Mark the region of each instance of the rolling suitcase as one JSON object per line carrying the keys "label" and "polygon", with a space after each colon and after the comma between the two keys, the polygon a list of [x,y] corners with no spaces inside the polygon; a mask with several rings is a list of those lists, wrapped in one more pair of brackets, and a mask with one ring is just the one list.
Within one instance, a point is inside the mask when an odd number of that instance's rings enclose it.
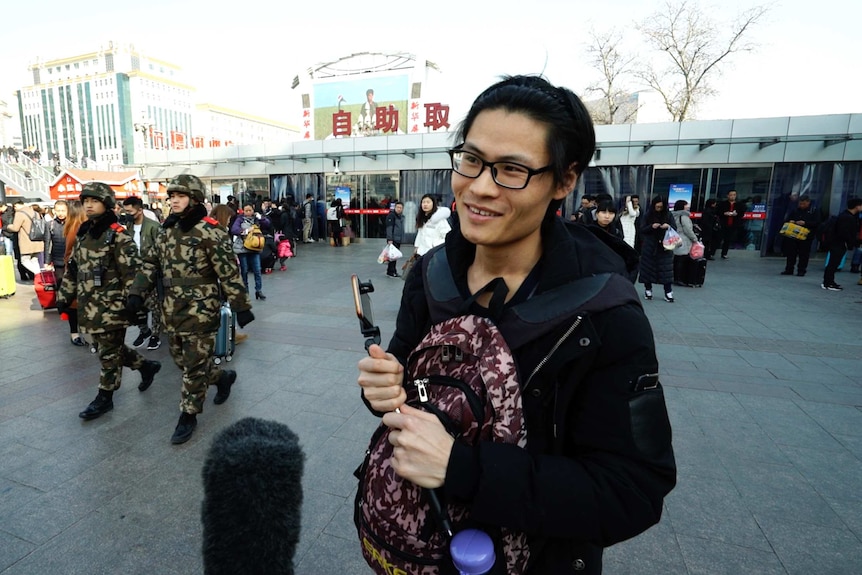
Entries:
{"label": "rolling suitcase", "polygon": [[56,307],[56,283],[54,270],[44,269],[34,277],[34,288],[40,304],[43,310],[52,309]]}
{"label": "rolling suitcase", "polygon": [[224,302],[220,309],[220,321],[216,339],[214,358],[214,362],[217,366],[223,359],[229,363],[232,359],[235,347],[235,336],[236,328],[235,317],[228,302]]}
{"label": "rolling suitcase", "polygon": [[689,258],[685,267],[685,274],[684,283],[688,284],[694,287],[702,287],[704,283],[705,279],[707,265],[707,261],[705,258],[693,259]]}
{"label": "rolling suitcase", "polygon": [[15,276],[13,260],[13,256],[9,255],[0,255],[0,297],[6,298],[15,294],[16,288]]}

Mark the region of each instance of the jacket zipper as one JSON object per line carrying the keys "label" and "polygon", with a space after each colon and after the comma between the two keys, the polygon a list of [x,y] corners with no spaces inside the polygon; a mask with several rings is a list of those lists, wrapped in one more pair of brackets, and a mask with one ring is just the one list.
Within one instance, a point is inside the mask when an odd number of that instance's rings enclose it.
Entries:
{"label": "jacket zipper", "polygon": [[[531,373],[522,389],[525,393],[530,385],[535,375],[543,368],[564,342],[568,339],[581,323],[583,319],[583,315],[578,315],[574,322],[558,340],[548,353],[537,365]],[[554,417],[553,430],[554,438],[558,437],[557,436],[556,409],[556,391],[555,398]]]}

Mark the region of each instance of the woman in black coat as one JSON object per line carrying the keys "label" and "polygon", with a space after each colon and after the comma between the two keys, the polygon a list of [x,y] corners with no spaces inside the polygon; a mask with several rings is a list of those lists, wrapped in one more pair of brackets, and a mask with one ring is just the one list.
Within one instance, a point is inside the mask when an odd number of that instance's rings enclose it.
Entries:
{"label": "woman in black coat", "polygon": [[714,237],[721,229],[716,211],[717,199],[707,199],[703,212],[700,224],[701,228],[702,241],[705,247],[704,252],[707,260],[713,260],[717,245],[715,244]]}
{"label": "woman in black coat", "polygon": [[652,300],[652,283],[659,283],[663,285],[665,294],[665,301],[670,303],[674,302],[672,287],[674,278],[673,269],[673,251],[664,249],[662,245],[662,241],[668,228],[673,228],[673,220],[668,211],[664,198],[657,196],[652,201],[649,209],[643,218],[640,230],[642,241],[642,248],[640,261],[639,280],[645,287],[645,299]]}

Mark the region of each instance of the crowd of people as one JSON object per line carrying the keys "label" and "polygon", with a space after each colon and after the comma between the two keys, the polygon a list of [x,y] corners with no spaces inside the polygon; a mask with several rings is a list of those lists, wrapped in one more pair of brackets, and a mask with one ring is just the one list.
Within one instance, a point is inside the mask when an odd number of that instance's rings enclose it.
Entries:
{"label": "crowd of people", "polygon": [[[638,196],[625,195],[618,206],[611,194],[583,195],[580,207],[569,219],[623,240],[638,253],[639,262],[636,271],[630,275],[644,285],[644,298],[651,301],[653,284],[662,284],[666,301],[674,302],[673,285],[693,287],[702,283],[691,279],[693,262],[701,256],[692,256],[692,245],[702,244],[702,259],[713,262],[719,253],[721,260],[729,260],[732,247],[747,244],[745,221],[746,202],[739,200],[736,190],[730,190],[724,199],[708,198],[705,202],[697,220],[692,217],[690,204],[684,200],[676,200],[671,208],[663,197],[654,196],[647,209],[642,212]],[[802,276],[806,275],[815,240],[819,240],[816,248],[828,254],[821,288],[833,291],[844,289],[835,282],[835,272],[843,267],[849,249],[851,253],[849,268],[852,273],[859,273],[862,260],[862,199],[850,198],[845,209],[837,217],[826,218],[822,212],[814,208],[809,195],[801,195],[789,210],[783,221],[793,223],[806,231],[800,235],[787,235],[781,238],[781,249],[787,263],[781,274]],[[680,243],[671,250],[663,249],[662,240],[670,227],[680,236]]]}
{"label": "crowd of people", "polygon": [[[731,190],[723,200],[709,199],[697,224],[686,201],[655,195],[643,204],[636,195],[582,197],[580,210],[565,219],[557,215],[595,153],[595,131],[585,106],[574,93],[533,75],[502,78],[477,97],[455,135],[458,145],[450,150],[453,211],[424,194],[416,218],[416,235],[405,282],[394,334],[386,347],[372,343],[357,367],[362,402],[381,422],[370,443],[366,461],[358,470],[357,525],[365,558],[378,574],[434,565],[449,573],[448,555],[428,551],[460,529],[481,528],[492,539],[495,561],[491,573],[601,573],[603,548],[639,534],[660,520],[664,499],[676,484],[676,467],[652,331],[634,283],[643,284],[643,299],[652,301],[654,285],[661,284],[665,302],[674,303],[674,285],[688,285],[691,260],[727,259],[743,228],[746,207]],[[228,400],[238,375],[212,362],[223,302],[228,302],[240,328],[253,321],[252,300],[265,301],[263,278],[296,253],[297,245],[328,237],[335,248],[346,243],[343,200],[334,197],[325,211],[326,229],[320,227],[320,203],[309,193],[301,204],[289,197],[277,206],[268,198],[241,204],[231,195],[224,204],[208,204],[205,184],[195,175],[180,175],[168,182],[166,210],[150,210],[135,196],[118,203],[111,187],[98,181],[85,184],[78,201],[58,201],[47,215],[32,206],[0,204],[4,249],[14,252],[21,281],[29,281],[48,266],[57,276],[57,309],[68,319],[72,345],[85,345],[81,331],[93,340],[101,366],[97,395],[78,416],[93,421],[113,409],[124,366],[139,372],[141,393],[151,387],[162,366],[134,348],[159,349],[163,337],[182,376],[178,421],[170,441],[179,445],[191,439],[212,386],[216,406]],[[814,236],[818,234],[829,253],[822,288],[838,291],[833,275],[849,249],[859,247],[862,200],[854,198],[823,228],[803,196],[785,220],[813,233],[785,239],[786,275],[805,275]],[[386,243],[400,249],[405,242],[404,205],[396,200],[385,219]],[[404,517],[434,517],[404,538]],[[49,218],[43,241],[30,237],[36,221]],[[131,347],[126,344],[126,329],[134,324],[140,330]],[[415,555],[398,551],[418,537]],[[394,258],[385,274],[399,278]],[[858,272],[862,256],[850,263]]]}

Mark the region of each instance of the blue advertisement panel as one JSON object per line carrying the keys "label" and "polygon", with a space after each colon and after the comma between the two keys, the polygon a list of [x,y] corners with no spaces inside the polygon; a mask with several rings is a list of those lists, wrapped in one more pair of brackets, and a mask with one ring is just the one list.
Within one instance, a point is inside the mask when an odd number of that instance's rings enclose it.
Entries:
{"label": "blue advertisement panel", "polygon": [[683,200],[690,204],[692,199],[693,189],[693,184],[673,184],[669,185],[668,203],[667,209],[672,209],[676,201]]}
{"label": "blue advertisement panel", "polygon": [[335,199],[342,199],[342,206],[346,208],[350,206],[351,188],[346,186],[339,186],[335,188],[334,195]]}

